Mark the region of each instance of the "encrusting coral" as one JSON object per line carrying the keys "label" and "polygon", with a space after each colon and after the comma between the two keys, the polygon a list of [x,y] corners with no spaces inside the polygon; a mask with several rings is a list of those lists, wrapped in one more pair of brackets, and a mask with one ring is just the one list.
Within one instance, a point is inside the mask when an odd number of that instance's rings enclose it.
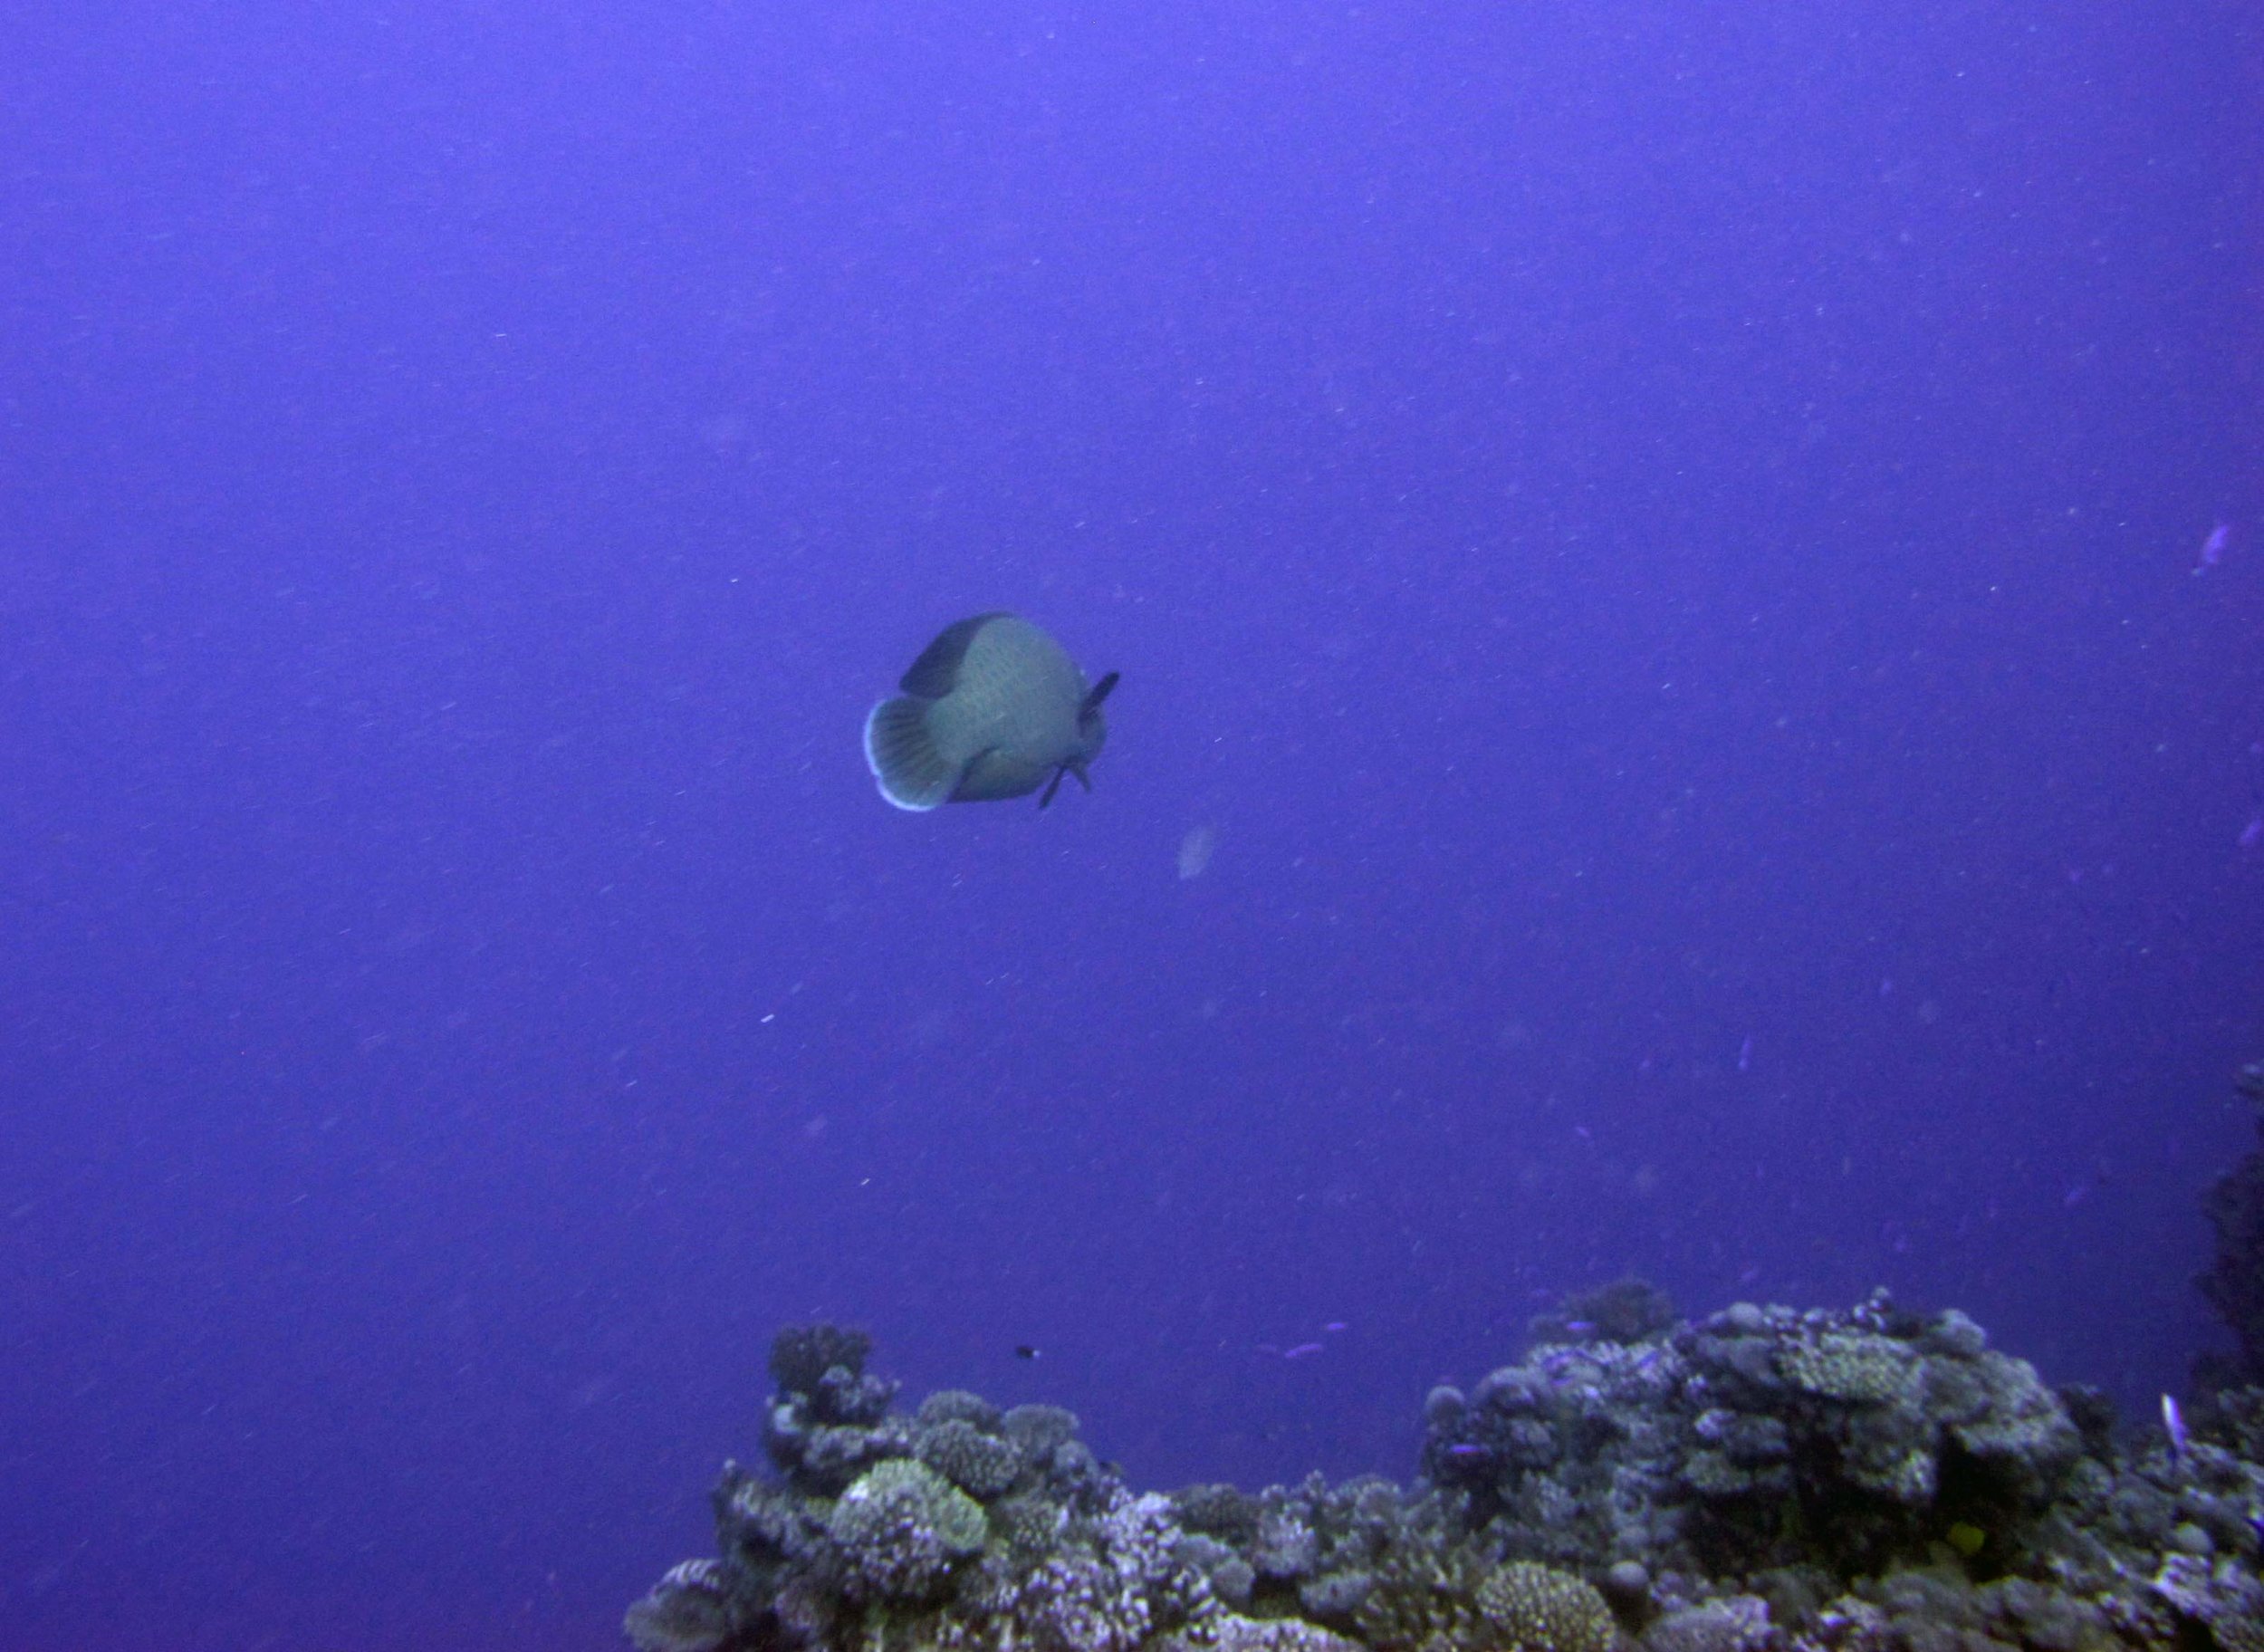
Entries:
{"label": "encrusting coral", "polygon": [[1052,1406],[1000,1409],[963,1390],[933,1394],[908,1417],[892,1409],[896,1386],[867,1374],[868,1339],[830,1326],[791,1328],[773,1348],[766,1442],[772,1478],[728,1465],[715,1496],[719,1554],[678,1566],[629,1611],[625,1628],[642,1652],[2264,1652],[2264,1586],[2257,1579],[2264,1498],[2264,1389],[2232,1389],[2197,1407],[2190,1435],[2119,1441],[2100,1396],[2048,1387],[1962,1315],[1905,1313],[1881,1293],[1843,1313],[1743,1304],[1683,1324],[1647,1289],[1626,1282],[1535,1325],[1540,1342],[1471,1388],[1433,1391],[1416,1482],[1309,1480],[1253,1494],[1218,1484],[1137,1495],[1080,1441],[1075,1417]]}

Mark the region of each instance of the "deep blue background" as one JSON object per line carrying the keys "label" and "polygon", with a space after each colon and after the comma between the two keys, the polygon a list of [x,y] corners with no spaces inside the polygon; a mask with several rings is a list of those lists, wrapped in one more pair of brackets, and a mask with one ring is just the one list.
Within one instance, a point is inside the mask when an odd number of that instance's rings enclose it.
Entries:
{"label": "deep blue background", "polygon": [[[767,1335],[793,1317],[852,1318],[909,1382],[1064,1401],[1142,1484],[1408,1468],[1425,1387],[1508,1359],[1539,1306],[1634,1269],[1703,1310],[1741,1297],[1843,1305],[1875,1284],[1969,1308],[2016,1351],[2144,1403],[2206,1342],[2196,1193],[2248,1144],[2224,1075],[2264,1042],[2264,851],[2238,841],[2264,807],[2264,47],[2246,4],[26,4],[0,35],[0,1644],[32,1650],[611,1647],[624,1604],[707,1538],[703,1493],[724,1455],[754,1455]],[[1123,681],[1095,797],[905,817],[873,795],[857,725],[942,623],[1015,606]],[[1191,880],[1175,858],[1198,826],[1218,848]]]}

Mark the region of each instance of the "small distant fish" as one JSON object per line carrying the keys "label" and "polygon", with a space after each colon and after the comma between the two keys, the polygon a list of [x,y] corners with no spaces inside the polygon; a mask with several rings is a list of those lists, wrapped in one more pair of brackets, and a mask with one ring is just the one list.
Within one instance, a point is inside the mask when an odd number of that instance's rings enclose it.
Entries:
{"label": "small distant fish", "polygon": [[2106,1160],[2097,1160],[2092,1172],[2070,1183],[2063,1197],[2063,1206],[2072,1208],[2083,1203],[2096,1192],[2109,1188],[2115,1182],[2115,1177],[2112,1167]]}
{"label": "small distant fish", "polygon": [[1744,1072],[1750,1070],[1754,1046],[1754,1040],[1750,1034],[1743,1039],[1739,1051],[1736,1062],[1737,1071]]}
{"label": "small distant fish", "polygon": [[2213,527],[2204,540],[2200,550],[2200,560],[2193,571],[2197,573],[2218,565],[2230,543],[2230,524],[2221,520]]}
{"label": "small distant fish", "polygon": [[1453,1458],[1466,1459],[1488,1455],[1487,1448],[1480,1445],[1466,1443],[1455,1443],[1445,1447],[1445,1455]]}
{"label": "small distant fish", "polygon": [[1324,1330],[1332,1333],[1343,1333],[1348,1331],[1350,1328],[1348,1322],[1341,1321],[1331,1321],[1324,1323]]}
{"label": "small distant fish", "polygon": [[1033,1345],[1022,1344],[1016,1346],[1013,1351],[1016,1358],[1024,1360],[1035,1360],[1041,1357],[1041,1350]]}
{"label": "small distant fish", "polygon": [[2172,1395],[2165,1393],[2162,1396],[2161,1407],[2164,1427],[2174,1458],[2182,1463],[2188,1455],[2190,1437],[2180,1407]]}
{"label": "small distant fish", "polygon": [[2238,847],[2244,850],[2254,850],[2264,839],[2264,814],[2252,819],[2243,829],[2237,839]]}
{"label": "small distant fish", "polygon": [[1100,707],[1119,679],[1113,671],[1089,688],[1079,668],[1057,641],[1039,627],[1009,612],[992,612],[956,622],[936,636],[901,678],[900,694],[876,706],[865,721],[864,751],[883,797],[900,810],[926,812],[946,802],[1008,800],[1043,789],[1040,808],[1050,805],[1065,774],[1072,774],[1089,792],[1089,764],[1099,754],[1108,733]]}
{"label": "small distant fish", "polygon": [[1283,1350],[1281,1356],[1285,1359],[1296,1359],[1305,1358],[1324,1351],[1324,1345],[1317,1341],[1297,1345]]}
{"label": "small distant fish", "polygon": [[1199,824],[1189,829],[1183,839],[1177,856],[1177,870],[1181,880],[1188,880],[1200,876],[1209,867],[1217,845],[1217,832],[1210,826]]}

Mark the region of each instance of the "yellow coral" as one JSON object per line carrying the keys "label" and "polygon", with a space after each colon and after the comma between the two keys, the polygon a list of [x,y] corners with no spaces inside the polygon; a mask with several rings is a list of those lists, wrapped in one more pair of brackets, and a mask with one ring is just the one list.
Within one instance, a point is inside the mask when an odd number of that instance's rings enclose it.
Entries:
{"label": "yellow coral", "polygon": [[1860,1332],[1828,1331],[1817,1338],[1781,1348],[1776,1358],[1780,1371],[1796,1388],[1823,1397],[1861,1404],[1879,1404],[1912,1398],[1919,1370],[1919,1361],[1907,1347],[1891,1339]]}
{"label": "yellow coral", "polygon": [[1493,1633],[1495,1652],[1611,1652],[1617,1640],[1617,1626],[1606,1601],[1596,1589],[1578,1576],[1530,1561],[1512,1561],[1492,1569],[1478,1588],[1476,1600],[1484,1622]]}

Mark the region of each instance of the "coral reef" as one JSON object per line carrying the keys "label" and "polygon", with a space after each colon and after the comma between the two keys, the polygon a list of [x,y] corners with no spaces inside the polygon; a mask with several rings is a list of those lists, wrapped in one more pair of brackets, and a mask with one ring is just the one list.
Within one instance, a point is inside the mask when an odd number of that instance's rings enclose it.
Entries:
{"label": "coral reef", "polygon": [[1743,1574],[1780,1566],[1821,1563],[1843,1577],[1921,1561],[1953,1523],[2001,1533],[2051,1498],[2082,1453],[2082,1433],[2029,1365],[1989,1349],[1979,1328],[1955,1311],[1927,1321],[1899,1314],[1882,1294],[1846,1314],[1740,1305],[1652,1342],[1546,1344],[1481,1382],[1461,1407],[1434,1394],[1423,1466],[1465,1532],[1487,1531],[1504,1551],[1573,1567],[1627,1559],[1655,1570]]}
{"label": "coral reef", "polygon": [[2236,1090],[2255,1109],[2259,1144],[2213,1186],[2203,1205],[2215,1233],[2215,1254],[2211,1266],[2194,1282],[2233,1332],[2239,1344],[2237,1356],[2206,1356],[2195,1373],[2204,1389],[2239,1384],[2264,1385],[2264,1061],[2245,1066],[2235,1078]]}
{"label": "coral reef", "polygon": [[1841,1313],[1743,1304],[1683,1324],[1648,1288],[1625,1282],[1536,1323],[1537,1345],[1473,1386],[1429,1395],[1418,1479],[1405,1487],[1375,1476],[1246,1491],[1214,1484],[1137,1494],[1084,1446],[1072,1414],[1042,1405],[1002,1410],[963,1390],[932,1394],[908,1417],[893,1410],[895,1387],[866,1374],[867,1339],[830,1326],[791,1328],[774,1347],[765,1440],[773,1476],[727,1465],[715,1496],[719,1554],[679,1565],[628,1611],[625,1628],[639,1652],[2264,1652],[2264,1586],[2257,1579],[2264,1499],[2264,1389],[2230,1390],[2202,1408],[2187,1438],[2118,1437],[2100,1396],[2048,1388],[1961,1313],[1909,1314],[1881,1294]]}
{"label": "coral reef", "polygon": [[1627,1277],[1567,1301],[1559,1311],[1534,1318],[1528,1326],[1531,1341],[1608,1341],[1632,1344],[1648,1340],[1673,1328],[1677,1318],[1671,1300],[1644,1280]]}

